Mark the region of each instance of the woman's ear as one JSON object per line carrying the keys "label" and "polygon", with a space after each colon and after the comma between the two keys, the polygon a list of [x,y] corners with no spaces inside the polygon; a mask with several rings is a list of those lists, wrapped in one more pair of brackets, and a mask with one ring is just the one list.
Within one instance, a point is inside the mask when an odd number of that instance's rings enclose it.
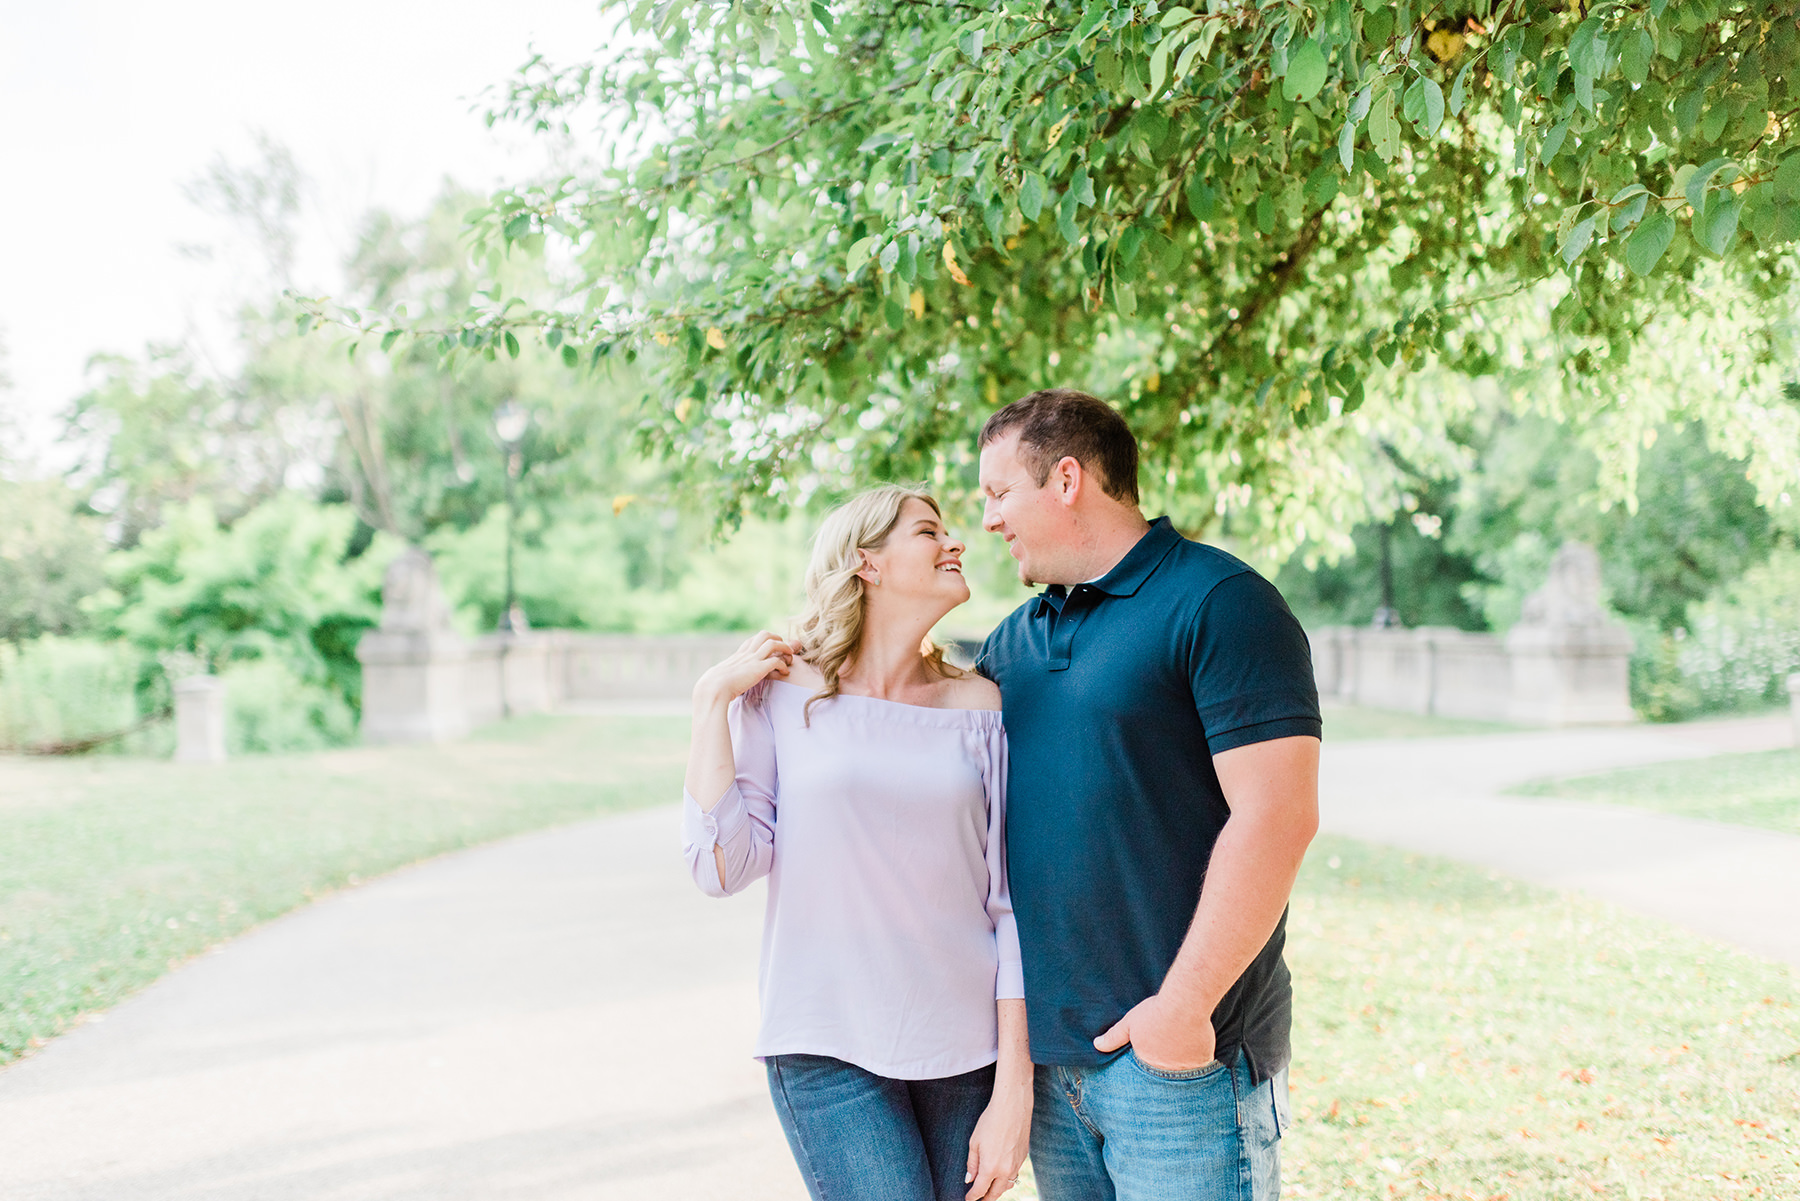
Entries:
{"label": "woman's ear", "polygon": [[861,568],[855,573],[859,578],[863,579],[866,585],[874,587],[880,586],[881,580],[879,569],[865,550],[858,550],[861,561]]}

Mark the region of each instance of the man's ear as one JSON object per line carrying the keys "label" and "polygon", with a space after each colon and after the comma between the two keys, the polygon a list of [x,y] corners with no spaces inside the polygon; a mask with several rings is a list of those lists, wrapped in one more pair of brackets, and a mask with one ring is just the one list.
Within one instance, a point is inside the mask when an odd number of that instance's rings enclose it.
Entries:
{"label": "man's ear", "polygon": [[1065,456],[1052,469],[1050,478],[1046,483],[1056,488],[1058,500],[1066,506],[1074,503],[1081,494],[1085,483],[1085,473],[1079,460],[1071,456]]}

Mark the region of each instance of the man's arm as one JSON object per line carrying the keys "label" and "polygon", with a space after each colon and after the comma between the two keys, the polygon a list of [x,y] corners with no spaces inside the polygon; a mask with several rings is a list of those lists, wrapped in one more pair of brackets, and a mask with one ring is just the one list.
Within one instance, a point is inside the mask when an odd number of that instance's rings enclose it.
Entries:
{"label": "man's arm", "polygon": [[1318,773],[1320,740],[1309,736],[1290,736],[1225,750],[1214,757],[1214,766],[1231,813],[1214,846],[1196,912],[1174,962],[1157,993],[1136,1005],[1094,1043],[1104,1053],[1131,1043],[1139,1058],[1154,1068],[1181,1071],[1201,1066],[1216,1057],[1211,1016],[1222,998],[1266,944],[1281,917],[1306,850],[1318,828]]}

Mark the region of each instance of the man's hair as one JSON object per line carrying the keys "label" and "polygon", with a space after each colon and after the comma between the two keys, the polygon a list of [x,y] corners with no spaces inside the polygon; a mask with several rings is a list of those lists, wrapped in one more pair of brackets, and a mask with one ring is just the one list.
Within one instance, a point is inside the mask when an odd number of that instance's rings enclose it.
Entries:
{"label": "man's hair", "polygon": [[1015,431],[1018,435],[1019,457],[1042,488],[1055,464],[1066,457],[1074,457],[1085,471],[1095,474],[1103,491],[1121,503],[1138,504],[1138,445],[1124,419],[1101,399],[1075,389],[1055,388],[1036,391],[1010,403],[990,416],[979,435],[978,450]]}

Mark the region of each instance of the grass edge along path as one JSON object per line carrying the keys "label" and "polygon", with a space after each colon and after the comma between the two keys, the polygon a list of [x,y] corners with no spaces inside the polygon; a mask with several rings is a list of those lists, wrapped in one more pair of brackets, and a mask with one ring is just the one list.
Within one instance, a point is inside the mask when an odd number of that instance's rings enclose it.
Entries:
{"label": "grass edge along path", "polygon": [[1800,836],[1800,747],[1779,750],[1710,756],[1702,759],[1681,760],[1601,773],[1530,782],[1512,790],[1513,795],[1556,798],[1627,806],[1668,814],[1752,826]]}
{"label": "grass edge along path", "polygon": [[69,760],[0,760],[0,1067],[35,1048],[92,1013],[105,1010],[201,952],[333,891],[435,856],[554,825],[678,798],[689,729],[686,718],[532,718],[494,725],[451,744],[361,748],[305,755],[244,757],[214,766],[104,757]]}

